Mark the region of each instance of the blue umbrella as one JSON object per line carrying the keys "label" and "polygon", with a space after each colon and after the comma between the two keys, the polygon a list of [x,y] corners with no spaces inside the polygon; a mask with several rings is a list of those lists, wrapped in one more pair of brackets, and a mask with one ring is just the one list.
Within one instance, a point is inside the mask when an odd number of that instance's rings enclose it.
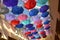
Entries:
{"label": "blue umbrella", "polygon": [[15,6],[12,8],[13,15],[14,14],[18,15],[23,13],[24,10],[23,7]]}
{"label": "blue umbrella", "polygon": [[30,16],[36,16],[38,14],[39,10],[37,9],[32,9],[29,13]]}

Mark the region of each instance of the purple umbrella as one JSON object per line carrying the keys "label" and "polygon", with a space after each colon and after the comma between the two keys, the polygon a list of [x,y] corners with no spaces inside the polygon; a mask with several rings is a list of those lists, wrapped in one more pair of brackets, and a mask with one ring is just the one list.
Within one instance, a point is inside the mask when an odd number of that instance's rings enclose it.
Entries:
{"label": "purple umbrella", "polygon": [[4,5],[9,6],[7,7],[12,7],[17,5],[18,4],[18,0],[3,0]]}

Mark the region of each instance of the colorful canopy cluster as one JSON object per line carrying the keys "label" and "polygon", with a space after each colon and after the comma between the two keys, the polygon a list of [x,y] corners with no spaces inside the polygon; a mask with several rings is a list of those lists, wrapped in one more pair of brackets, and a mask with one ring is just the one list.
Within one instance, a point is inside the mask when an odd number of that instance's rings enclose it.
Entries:
{"label": "colorful canopy cluster", "polygon": [[[19,1],[18,0],[3,0],[4,5],[8,8],[11,7],[12,8],[11,11],[9,11],[9,13],[5,14],[5,18],[12,25],[12,27],[16,29],[17,28],[17,29],[20,29],[27,38],[29,38],[29,40],[36,40],[47,37],[49,33],[49,30],[50,30],[50,15],[49,15],[49,11],[48,10],[49,10],[49,6],[46,4],[48,2],[48,0],[23,0],[21,2],[24,2],[24,4],[22,4],[23,6],[18,6]],[[25,13],[26,10],[28,10],[28,13],[27,12]],[[37,5],[39,8],[36,8]],[[42,5],[41,7],[40,5]],[[25,10],[25,9],[27,9]],[[14,27],[13,26],[14,26]],[[22,30],[21,29],[22,29]],[[27,31],[26,30],[27,30]]]}

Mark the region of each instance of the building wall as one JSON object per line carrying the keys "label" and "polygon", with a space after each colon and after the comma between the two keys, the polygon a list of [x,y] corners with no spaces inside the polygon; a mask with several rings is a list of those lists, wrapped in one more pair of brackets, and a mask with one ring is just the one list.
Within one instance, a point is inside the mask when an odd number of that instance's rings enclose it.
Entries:
{"label": "building wall", "polygon": [[52,17],[51,24],[51,29],[52,35],[52,39],[49,40],[56,40],[55,37],[56,31],[56,27],[57,19],[60,20],[60,15],[58,11],[58,6],[59,0],[52,0],[48,1],[50,2],[50,13]]}

